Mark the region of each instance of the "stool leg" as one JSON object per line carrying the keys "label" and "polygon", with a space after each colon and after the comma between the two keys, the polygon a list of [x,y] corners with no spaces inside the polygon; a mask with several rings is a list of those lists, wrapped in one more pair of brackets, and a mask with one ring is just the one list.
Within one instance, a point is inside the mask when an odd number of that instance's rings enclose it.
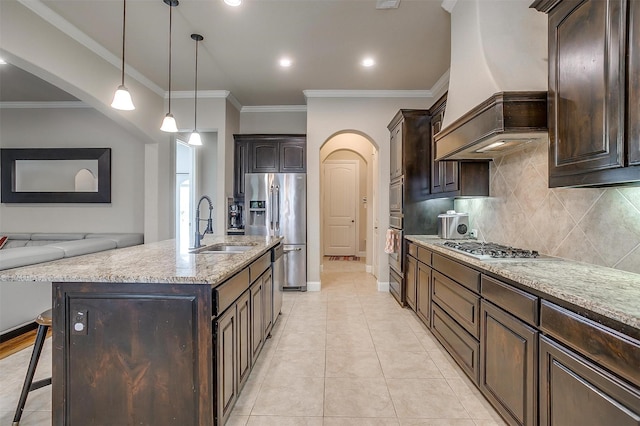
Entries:
{"label": "stool leg", "polygon": [[38,328],[34,347],[30,361],[17,408],[13,421],[13,425],[18,426],[23,412],[27,397],[31,387],[38,361],[42,351],[46,336],[49,327],[44,325],[39,325]]}

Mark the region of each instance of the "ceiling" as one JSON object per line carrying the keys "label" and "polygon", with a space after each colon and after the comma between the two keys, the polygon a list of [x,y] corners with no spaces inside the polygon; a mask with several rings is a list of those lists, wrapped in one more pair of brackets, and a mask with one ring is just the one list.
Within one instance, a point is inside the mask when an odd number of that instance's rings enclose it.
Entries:
{"label": "ceiling", "polygon": [[[195,43],[189,36],[196,31],[205,37],[199,46],[198,69],[198,90],[229,90],[242,106],[287,105],[305,105],[304,90],[430,90],[450,67],[450,16],[441,6],[441,0],[401,0],[398,9],[376,10],[376,0],[244,0],[241,6],[233,8],[218,0],[182,0],[173,11],[172,91],[192,91],[194,87]],[[169,7],[161,0],[127,0],[126,69],[136,71],[143,75],[153,90],[162,92],[168,90],[168,39]],[[32,0],[40,3],[67,21],[119,59],[122,47],[122,0]],[[33,83],[36,78],[10,66],[0,66],[0,101],[43,100],[69,100],[69,95],[54,88],[49,93],[43,83]],[[277,60],[286,55],[294,62],[290,68],[280,68]],[[377,63],[371,68],[362,67],[361,60],[370,55]]]}

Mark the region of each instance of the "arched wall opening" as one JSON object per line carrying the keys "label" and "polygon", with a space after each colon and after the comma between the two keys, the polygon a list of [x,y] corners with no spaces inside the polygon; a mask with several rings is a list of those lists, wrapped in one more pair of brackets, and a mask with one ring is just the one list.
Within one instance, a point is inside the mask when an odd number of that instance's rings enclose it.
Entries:
{"label": "arched wall opening", "polygon": [[328,200],[331,199],[330,186],[325,183],[325,167],[341,163],[350,163],[355,164],[358,171],[356,186],[358,190],[354,200],[355,214],[353,226],[356,237],[353,255],[365,258],[367,272],[375,271],[377,253],[374,241],[375,237],[374,226],[378,215],[376,199],[377,195],[376,182],[378,171],[378,164],[376,160],[378,148],[370,137],[360,132],[353,130],[343,130],[332,135],[323,144],[320,149],[320,230],[320,247],[321,259],[332,254],[326,245],[331,236],[326,209]]}

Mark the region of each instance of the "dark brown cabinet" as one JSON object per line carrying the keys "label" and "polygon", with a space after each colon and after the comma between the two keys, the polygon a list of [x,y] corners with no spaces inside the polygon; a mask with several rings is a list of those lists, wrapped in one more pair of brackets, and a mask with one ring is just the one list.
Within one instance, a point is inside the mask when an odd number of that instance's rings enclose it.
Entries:
{"label": "dark brown cabinet", "polygon": [[244,194],[245,182],[245,173],[249,172],[250,159],[249,158],[250,151],[249,150],[249,141],[241,139],[240,140],[236,139],[234,149],[234,198],[237,200],[244,200],[245,192]]}
{"label": "dark brown cabinet", "polygon": [[538,331],[489,302],[482,300],[481,308],[480,375],[480,390],[510,425],[531,426],[537,425],[537,379]]}
{"label": "dark brown cabinet", "polygon": [[294,134],[275,134],[271,135],[259,134],[234,134],[234,196],[237,201],[244,201],[244,173],[306,173],[306,135]]}
{"label": "dark brown cabinet", "polygon": [[238,363],[238,389],[241,390],[249,376],[252,364],[252,360],[251,339],[250,341],[251,332],[250,295],[247,290],[238,300],[236,304],[237,318],[237,341]]}
{"label": "dark brown cabinet", "polygon": [[406,260],[405,279],[405,300],[407,304],[412,310],[416,311],[416,304],[417,290],[416,283],[417,277],[418,263],[416,259],[411,256],[407,256]]}
{"label": "dark brown cabinet", "polygon": [[216,375],[218,379],[216,389],[216,418],[219,424],[224,424],[228,418],[230,414],[238,395],[238,384],[237,375],[239,371],[238,364],[238,335],[237,312],[234,305],[215,321],[214,328],[215,335]]}
{"label": "dark brown cabinet", "polygon": [[632,387],[609,372],[548,337],[542,335],[540,342],[540,425],[570,425],[599,426],[603,425],[636,426],[640,425],[640,393],[637,388]]}
{"label": "dark brown cabinet", "polygon": [[251,309],[250,313],[251,319],[251,339],[252,361],[252,365],[257,359],[258,354],[262,348],[264,341],[264,328],[263,324],[264,314],[263,303],[264,305],[263,286],[263,282],[262,278],[258,278],[250,287]]}
{"label": "dark brown cabinet", "polygon": [[430,132],[431,134],[431,148],[430,152],[431,164],[431,194],[437,194],[445,192],[456,191],[459,189],[458,180],[458,161],[435,161],[435,136],[442,128],[446,103],[446,94],[430,110],[432,115]]}
{"label": "dark brown cabinet", "polygon": [[273,324],[273,292],[272,271],[268,270],[262,277],[263,283],[263,314],[264,336],[265,339],[270,336],[270,334]]}
{"label": "dark brown cabinet", "polygon": [[431,308],[431,283],[432,275],[431,268],[421,262],[418,262],[417,287],[417,295],[416,312],[418,316],[429,329],[431,325],[431,314],[430,316]]}
{"label": "dark brown cabinet", "polygon": [[[638,163],[640,118],[638,106],[640,64],[638,58],[638,0],[619,0],[605,1],[595,0],[577,1],[571,0],[557,1],[539,0],[532,6],[549,14],[549,100],[548,104],[549,150],[549,187],[578,186],[600,186],[627,182],[640,181],[640,170],[631,166]],[[628,117],[628,134],[625,129],[625,117]]]}

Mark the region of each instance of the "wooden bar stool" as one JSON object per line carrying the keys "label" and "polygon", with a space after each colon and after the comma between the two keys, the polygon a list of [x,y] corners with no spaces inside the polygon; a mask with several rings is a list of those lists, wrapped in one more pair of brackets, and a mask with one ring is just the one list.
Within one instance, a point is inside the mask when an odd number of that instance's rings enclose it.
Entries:
{"label": "wooden bar stool", "polygon": [[34,375],[36,370],[37,364],[40,357],[47,333],[52,324],[52,310],[50,309],[41,313],[36,319],[38,326],[36,338],[26,377],[19,400],[17,408],[12,425],[15,426],[19,425],[26,401],[29,392],[51,384],[51,378],[49,378],[33,382]]}

